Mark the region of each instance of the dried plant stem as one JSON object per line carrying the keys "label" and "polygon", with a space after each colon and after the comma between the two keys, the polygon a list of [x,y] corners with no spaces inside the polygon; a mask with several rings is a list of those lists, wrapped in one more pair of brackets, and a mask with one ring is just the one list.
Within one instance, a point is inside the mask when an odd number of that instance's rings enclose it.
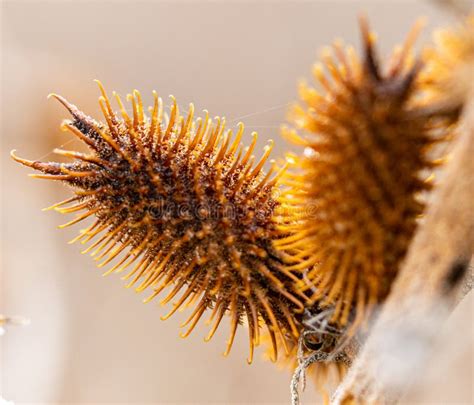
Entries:
{"label": "dried plant stem", "polygon": [[465,105],[459,136],[453,148],[452,157],[446,168],[423,223],[419,227],[397,279],[387,300],[374,324],[370,336],[352,367],[334,395],[332,404],[393,404],[422,372],[436,333],[458,300],[462,289],[463,280],[469,271],[469,264],[474,243],[474,211],[471,204],[474,199],[474,163],[474,93]]}

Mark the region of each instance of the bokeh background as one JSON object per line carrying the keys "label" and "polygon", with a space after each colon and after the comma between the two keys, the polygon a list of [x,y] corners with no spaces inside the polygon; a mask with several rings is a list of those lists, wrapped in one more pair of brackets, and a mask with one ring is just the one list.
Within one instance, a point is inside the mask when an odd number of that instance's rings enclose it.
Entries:
{"label": "bokeh background", "polygon": [[[125,288],[117,275],[104,278],[88,256],[80,254],[81,245],[67,245],[81,226],[60,231],[55,228],[66,220],[55,212],[40,212],[41,208],[68,197],[68,191],[60,184],[29,179],[26,170],[13,163],[7,154],[14,147],[22,157],[51,160],[53,147],[76,148],[78,144],[71,135],[60,131],[59,124],[68,114],[56,101],[46,99],[47,94],[54,91],[65,96],[89,114],[99,117],[98,90],[92,79],[101,79],[110,92],[116,90],[123,95],[137,87],[149,104],[153,88],[166,99],[169,94],[175,95],[183,109],[193,100],[198,112],[205,108],[213,115],[225,115],[231,127],[241,120],[246,124],[248,138],[252,129],[260,132],[259,149],[272,137],[276,142],[273,157],[280,157],[288,147],[279,135],[279,126],[284,122],[287,107],[297,96],[296,85],[299,78],[310,77],[310,69],[321,47],[340,37],[359,46],[357,16],[362,10],[367,13],[380,40],[382,54],[401,41],[416,18],[423,15],[429,18],[429,28],[448,23],[453,19],[431,2],[414,0],[346,1],[52,1],[1,1],[1,293],[0,312],[28,316],[32,324],[24,328],[10,328],[1,341],[1,394],[18,403],[117,403],[289,403],[289,374],[264,359],[260,348],[253,365],[247,366],[247,334],[240,328],[230,357],[222,358],[229,328],[223,327],[210,344],[202,341],[209,327],[200,324],[186,341],[178,337],[179,325],[186,313],[177,315],[164,323],[158,318],[169,310],[159,306],[158,300],[143,306],[142,297]],[[305,397],[307,403],[318,401],[311,384]],[[429,40],[428,28],[421,36],[420,44]]]}

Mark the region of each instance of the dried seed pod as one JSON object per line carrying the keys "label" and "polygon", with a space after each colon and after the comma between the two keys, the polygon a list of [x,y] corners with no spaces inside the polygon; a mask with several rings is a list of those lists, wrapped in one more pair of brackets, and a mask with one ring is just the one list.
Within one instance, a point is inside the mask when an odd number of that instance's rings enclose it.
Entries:
{"label": "dried seed pod", "polygon": [[231,315],[231,330],[225,354],[230,351],[238,325],[246,320],[249,330],[250,354],[248,362],[252,360],[254,346],[259,344],[259,328],[265,324],[272,338],[275,359],[277,355],[276,334],[297,336],[295,313],[302,312],[304,295],[295,289],[296,276],[283,266],[283,261],[271,242],[283,234],[276,227],[272,217],[277,203],[274,197],[275,186],[284,169],[271,178],[274,167],[266,174],[262,168],[272,149],[272,143],[265,147],[263,157],[255,163],[253,153],[258,134],[253,133],[251,145],[244,149],[240,144],[244,128],[240,122],[235,138],[230,130],[225,130],[225,119],[195,118],[192,103],[186,116],[180,115],[176,101],[173,97],[169,118],[164,118],[162,102],[154,92],[154,104],[149,118],[145,115],[140,94],[136,89],[128,98],[132,105],[133,117],[128,115],[119,96],[115,95],[121,112],[121,118],[115,114],[104,89],[99,82],[102,94],[99,101],[106,123],[96,122],[60,96],[52,95],[72,114],[72,120],[64,122],[63,127],[85,142],[92,152],[86,155],[74,151],[54,150],[57,154],[72,158],[72,163],[28,161],[12,155],[16,161],[44,173],[33,177],[61,181],[73,188],[75,196],[51,207],[62,213],[84,212],[63,226],[69,226],[94,215],[97,219],[74,240],[86,243],[96,238],[84,252],[90,252],[102,267],[112,262],[113,266],[104,274],[117,273],[132,268],[123,278],[138,291],[153,290],[146,303],[170,286],[168,294],[161,302],[166,303],[176,299],[170,312],[161,319],[166,319],[181,307],[194,305],[194,310],[183,326],[190,325],[182,337],[188,336],[206,310],[212,309],[213,326],[206,340],[211,339],[226,312]]}
{"label": "dried seed pod", "polygon": [[354,325],[347,333],[351,334],[374,307],[386,297],[410,242],[419,217],[425,207],[417,196],[430,188],[430,183],[423,178],[430,169],[441,162],[431,159],[429,152],[434,143],[444,140],[449,128],[444,118],[439,117],[427,108],[429,97],[423,97],[424,90],[418,80],[421,66],[411,55],[411,48],[420,25],[416,25],[403,46],[394,51],[387,70],[382,72],[373,50],[374,37],[369,31],[366,21],[362,18],[361,27],[365,49],[364,59],[360,61],[353,48],[345,48],[337,41],[332,50],[323,50],[322,59],[329,74],[325,74],[322,65],[316,65],[313,72],[323,90],[322,94],[304,84],[299,88],[303,104],[295,107],[289,117],[294,126],[309,133],[306,137],[299,136],[296,129],[284,129],[283,134],[295,143],[306,147],[303,157],[294,157],[295,167],[286,174],[283,181],[289,188],[281,199],[282,204],[278,209],[281,230],[289,235],[274,242],[276,247],[285,251],[294,262],[287,267],[289,271],[308,269],[301,284],[303,290],[312,293],[312,301],[331,309],[330,321],[342,327]]}

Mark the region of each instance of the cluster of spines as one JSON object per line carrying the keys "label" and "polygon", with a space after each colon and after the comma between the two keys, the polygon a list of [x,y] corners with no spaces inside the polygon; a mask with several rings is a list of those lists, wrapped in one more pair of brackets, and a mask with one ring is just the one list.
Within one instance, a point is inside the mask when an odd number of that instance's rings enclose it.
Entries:
{"label": "cluster of spines", "polygon": [[301,137],[295,129],[284,129],[284,136],[305,148],[304,156],[294,156],[295,167],[284,176],[283,183],[289,187],[280,199],[280,229],[289,235],[274,242],[276,247],[294,258],[288,269],[306,272],[301,284],[303,290],[312,293],[311,301],[322,307],[329,307],[333,309],[330,321],[342,328],[352,324],[351,334],[364,321],[376,305],[385,298],[396,275],[424,206],[418,195],[430,189],[430,182],[425,173],[442,162],[429,157],[430,148],[436,143],[445,139],[447,125],[429,109],[429,98],[423,96],[425,90],[418,79],[422,64],[414,61],[410,51],[420,25],[410,33],[403,47],[395,49],[388,70],[381,72],[374,51],[374,36],[369,31],[367,23],[362,18],[361,26],[365,48],[365,58],[361,62],[352,48],[345,49],[340,42],[334,43],[333,52],[324,50],[322,58],[329,75],[325,74],[322,65],[316,65],[313,72],[324,93],[302,84],[300,94],[305,106],[296,105],[289,117],[295,126],[310,134]]}
{"label": "cluster of spines", "polygon": [[72,225],[94,215],[97,219],[71,242],[91,243],[84,253],[91,252],[102,268],[114,260],[114,265],[104,274],[119,273],[132,266],[132,270],[122,278],[129,280],[127,287],[137,286],[136,291],[153,290],[148,302],[169,287],[169,294],[161,301],[163,305],[178,297],[171,311],[161,319],[166,319],[181,307],[194,306],[194,310],[183,326],[190,325],[182,337],[188,336],[206,310],[212,309],[211,318],[214,324],[206,340],[213,336],[226,312],[231,315],[231,330],[225,354],[230,351],[238,324],[246,320],[249,330],[250,352],[249,363],[252,359],[254,346],[259,344],[259,328],[266,325],[272,341],[275,360],[277,356],[277,336],[286,345],[287,337],[297,338],[299,328],[296,314],[302,312],[306,296],[295,288],[298,277],[286,268],[280,254],[272,245],[272,241],[283,236],[274,223],[273,214],[278,203],[274,198],[275,185],[286,168],[281,168],[272,179],[275,163],[267,174],[262,171],[273,144],[267,145],[262,158],[254,164],[253,150],[258,136],[253,132],[250,146],[244,149],[240,144],[244,129],[241,123],[233,140],[232,130],[225,130],[225,119],[207,117],[194,119],[194,108],[191,103],[187,116],[181,116],[174,97],[168,119],[164,117],[162,100],[155,94],[150,119],[145,115],[140,93],[136,91],[127,97],[132,105],[132,117],[128,115],[119,96],[115,94],[120,110],[121,118],[114,112],[104,89],[99,82],[102,95],[99,100],[106,124],[95,121],[59,95],[52,95],[68,109],[74,119],[63,123],[63,128],[70,131],[87,145],[92,153],[84,154],[73,151],[55,150],[58,154],[74,159],[72,163],[28,161],[12,155],[15,160],[44,173],[33,177],[62,181],[73,187],[75,196],[51,207],[63,213],[86,211],[61,227]]}

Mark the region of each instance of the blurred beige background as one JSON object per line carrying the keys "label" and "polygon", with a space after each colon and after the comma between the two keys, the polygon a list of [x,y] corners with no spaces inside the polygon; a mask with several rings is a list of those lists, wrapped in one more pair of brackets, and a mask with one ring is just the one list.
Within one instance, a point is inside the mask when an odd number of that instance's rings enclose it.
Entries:
{"label": "blurred beige background", "polygon": [[[450,21],[445,14],[426,1],[190,1],[2,1],[1,182],[1,312],[31,317],[31,326],[24,328],[11,328],[1,340],[2,396],[17,402],[134,403],[289,403],[289,374],[262,360],[260,350],[253,365],[247,366],[247,334],[241,329],[228,359],[222,357],[228,330],[225,326],[210,344],[202,342],[208,327],[201,324],[186,341],[178,338],[178,326],[185,313],[163,322],[158,318],[168,309],[159,307],[158,302],[142,305],[142,297],[123,288],[119,277],[102,278],[91,259],[79,253],[82,245],[66,245],[81,227],[56,230],[66,219],[55,212],[40,212],[41,208],[63,199],[69,192],[59,184],[29,179],[26,170],[14,164],[7,155],[14,147],[23,157],[52,159],[52,149],[68,142],[67,150],[78,146],[71,136],[60,132],[59,124],[67,115],[58,103],[46,100],[46,95],[53,91],[64,95],[91,115],[98,116],[98,90],[92,80],[100,78],[108,89],[124,94],[134,88],[141,90],[147,103],[151,101],[151,90],[156,89],[163,97],[173,93],[184,108],[192,100],[199,111],[206,107],[213,115],[225,115],[233,126],[241,119],[246,123],[247,135],[258,129],[261,148],[269,137],[276,140],[275,157],[281,156],[287,147],[279,137],[278,127],[284,120],[286,105],[296,98],[296,83],[300,77],[310,77],[310,69],[320,47],[339,37],[358,44],[357,14],[365,9],[386,51],[402,39],[413,22],[420,15],[428,16],[432,27]],[[317,400],[315,393],[310,387],[305,395],[306,404]],[[429,39],[427,29],[420,42]]]}

